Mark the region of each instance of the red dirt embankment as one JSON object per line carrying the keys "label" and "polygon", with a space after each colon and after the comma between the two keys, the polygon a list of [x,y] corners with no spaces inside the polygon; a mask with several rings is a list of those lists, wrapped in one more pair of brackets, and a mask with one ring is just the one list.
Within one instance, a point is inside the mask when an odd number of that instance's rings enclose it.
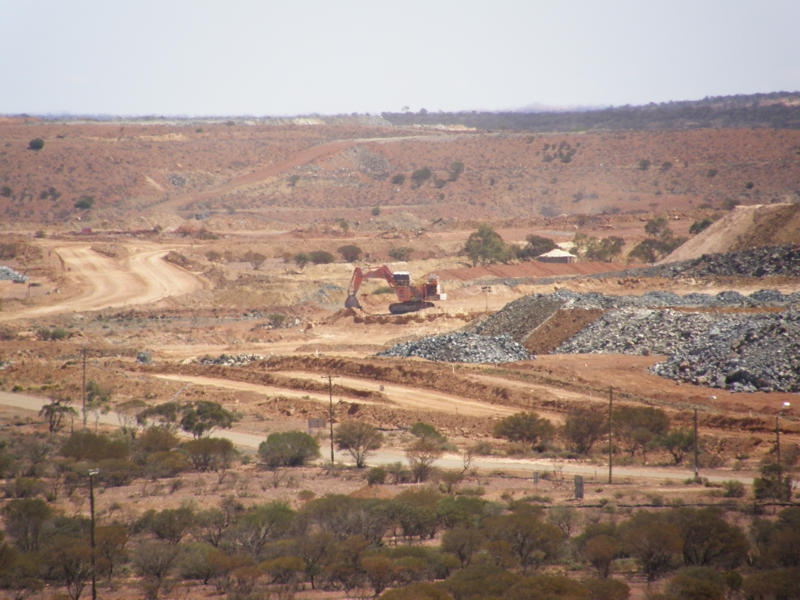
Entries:
{"label": "red dirt embankment", "polygon": [[556,264],[533,261],[514,265],[493,265],[469,268],[438,270],[437,275],[443,280],[455,280],[467,281],[489,276],[504,278],[531,277],[550,277],[576,275],[585,275],[622,270],[624,266],[612,263],[596,262],[585,262],[569,264]]}

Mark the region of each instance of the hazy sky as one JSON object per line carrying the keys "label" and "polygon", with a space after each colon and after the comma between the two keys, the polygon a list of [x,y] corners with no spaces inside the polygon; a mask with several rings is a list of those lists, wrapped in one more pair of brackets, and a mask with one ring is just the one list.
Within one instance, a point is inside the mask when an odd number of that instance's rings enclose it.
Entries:
{"label": "hazy sky", "polygon": [[697,99],[710,95],[800,90],[800,0],[594,0],[436,1],[265,0],[187,1],[153,0],[0,0],[0,113],[152,115],[279,115],[398,111],[404,107],[433,111],[512,109],[537,104],[552,106],[600,106]]}

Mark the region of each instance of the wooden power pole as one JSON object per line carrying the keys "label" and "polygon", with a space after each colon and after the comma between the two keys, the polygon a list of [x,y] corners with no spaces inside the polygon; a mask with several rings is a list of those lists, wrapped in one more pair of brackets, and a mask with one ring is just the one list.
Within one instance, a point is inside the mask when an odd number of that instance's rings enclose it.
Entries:
{"label": "wooden power pole", "polygon": [[612,422],[613,400],[613,386],[609,386],[609,403],[608,424],[609,446],[608,452],[609,456],[608,465],[609,463],[608,483],[612,484],[613,454],[613,427]]}

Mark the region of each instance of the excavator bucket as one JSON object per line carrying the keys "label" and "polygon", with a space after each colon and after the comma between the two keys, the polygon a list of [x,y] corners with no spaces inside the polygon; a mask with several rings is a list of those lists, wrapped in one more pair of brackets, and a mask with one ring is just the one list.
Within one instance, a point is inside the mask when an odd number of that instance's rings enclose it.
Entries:
{"label": "excavator bucket", "polygon": [[356,308],[360,309],[362,308],[355,295],[348,295],[345,301],[344,306],[349,309]]}

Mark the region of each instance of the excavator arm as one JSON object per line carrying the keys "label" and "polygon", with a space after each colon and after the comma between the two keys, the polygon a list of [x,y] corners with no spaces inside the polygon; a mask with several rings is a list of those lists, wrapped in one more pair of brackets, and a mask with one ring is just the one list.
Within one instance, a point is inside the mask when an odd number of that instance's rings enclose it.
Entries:
{"label": "excavator arm", "polygon": [[395,289],[395,281],[394,276],[390,268],[385,265],[364,272],[360,267],[356,267],[351,278],[347,293],[347,297],[345,303],[345,308],[361,308],[360,304],[357,299],[356,295],[362,283],[366,279],[378,279],[383,278],[389,285],[393,289]]}

